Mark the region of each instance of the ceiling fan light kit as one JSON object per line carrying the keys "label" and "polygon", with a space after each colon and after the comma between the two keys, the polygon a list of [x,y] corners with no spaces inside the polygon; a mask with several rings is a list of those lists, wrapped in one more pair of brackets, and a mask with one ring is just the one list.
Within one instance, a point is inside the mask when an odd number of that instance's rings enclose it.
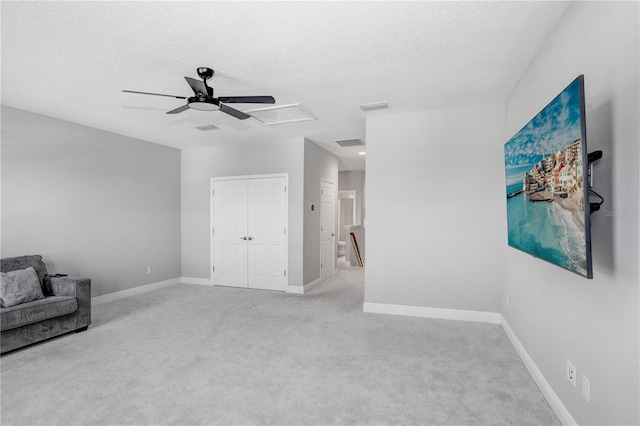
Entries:
{"label": "ceiling fan light kit", "polygon": [[216,111],[220,109],[219,105],[214,102],[214,101],[210,99],[192,97],[187,100],[189,108],[196,110],[203,111]]}
{"label": "ceiling fan light kit", "polygon": [[167,112],[166,114],[176,114],[191,109],[202,111],[215,111],[219,110],[238,119],[243,120],[252,116],[225,104],[230,103],[251,103],[274,104],[276,100],[271,96],[230,96],[217,98],[213,96],[214,92],[212,88],[207,85],[207,80],[211,78],[214,74],[214,70],[207,67],[200,67],[196,70],[202,81],[187,77],[185,79],[193,91],[195,96],[190,97],[126,90],[122,92],[150,95],[170,97],[187,100],[187,104]]}

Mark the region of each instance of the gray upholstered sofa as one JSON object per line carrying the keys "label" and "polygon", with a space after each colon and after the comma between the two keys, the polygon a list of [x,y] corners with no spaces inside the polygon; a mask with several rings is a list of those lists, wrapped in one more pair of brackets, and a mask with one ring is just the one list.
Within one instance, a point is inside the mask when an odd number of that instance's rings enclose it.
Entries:
{"label": "gray upholstered sofa", "polygon": [[62,276],[49,276],[41,256],[34,255],[0,259],[0,268],[2,273],[24,270],[30,267],[34,268],[40,284],[44,298],[23,303],[8,307],[0,307],[0,328],[1,354],[12,350],[73,331],[77,332],[86,330],[91,322],[91,279]]}

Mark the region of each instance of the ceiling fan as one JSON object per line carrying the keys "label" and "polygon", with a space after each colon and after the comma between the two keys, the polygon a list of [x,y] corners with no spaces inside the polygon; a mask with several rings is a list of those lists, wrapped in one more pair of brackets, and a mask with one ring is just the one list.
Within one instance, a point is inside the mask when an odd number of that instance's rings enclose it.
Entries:
{"label": "ceiling fan", "polygon": [[202,111],[213,111],[218,110],[242,120],[252,117],[251,116],[234,108],[228,106],[227,103],[254,103],[275,104],[275,99],[271,96],[241,96],[213,97],[213,89],[207,85],[206,81],[213,76],[215,70],[205,67],[198,67],[197,72],[202,79],[201,81],[188,77],[184,77],[194,93],[194,96],[188,97],[162,94],[127,90],[121,90],[124,92],[159,96],[172,97],[179,99],[187,99],[187,104],[173,110],[167,112],[166,114],[175,114],[180,113],[190,108]]}

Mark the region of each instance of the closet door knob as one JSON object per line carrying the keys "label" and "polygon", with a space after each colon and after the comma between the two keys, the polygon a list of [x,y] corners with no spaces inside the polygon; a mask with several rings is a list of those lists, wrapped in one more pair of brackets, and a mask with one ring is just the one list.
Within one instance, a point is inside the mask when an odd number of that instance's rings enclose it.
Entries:
{"label": "closet door knob", "polygon": [[241,239],[246,241],[247,239],[247,237],[245,236],[243,237],[238,237]]}
{"label": "closet door knob", "polygon": [[248,237],[249,242],[250,241],[254,239],[253,237]]}

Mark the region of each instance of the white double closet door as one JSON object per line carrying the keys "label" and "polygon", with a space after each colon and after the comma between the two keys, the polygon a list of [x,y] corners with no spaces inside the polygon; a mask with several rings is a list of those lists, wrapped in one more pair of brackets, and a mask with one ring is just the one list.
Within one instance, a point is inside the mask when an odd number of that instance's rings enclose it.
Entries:
{"label": "white double closet door", "polygon": [[286,177],[270,177],[233,180],[214,180],[213,185],[213,283],[217,285],[283,291],[286,289],[286,255],[287,251],[286,218]]}

